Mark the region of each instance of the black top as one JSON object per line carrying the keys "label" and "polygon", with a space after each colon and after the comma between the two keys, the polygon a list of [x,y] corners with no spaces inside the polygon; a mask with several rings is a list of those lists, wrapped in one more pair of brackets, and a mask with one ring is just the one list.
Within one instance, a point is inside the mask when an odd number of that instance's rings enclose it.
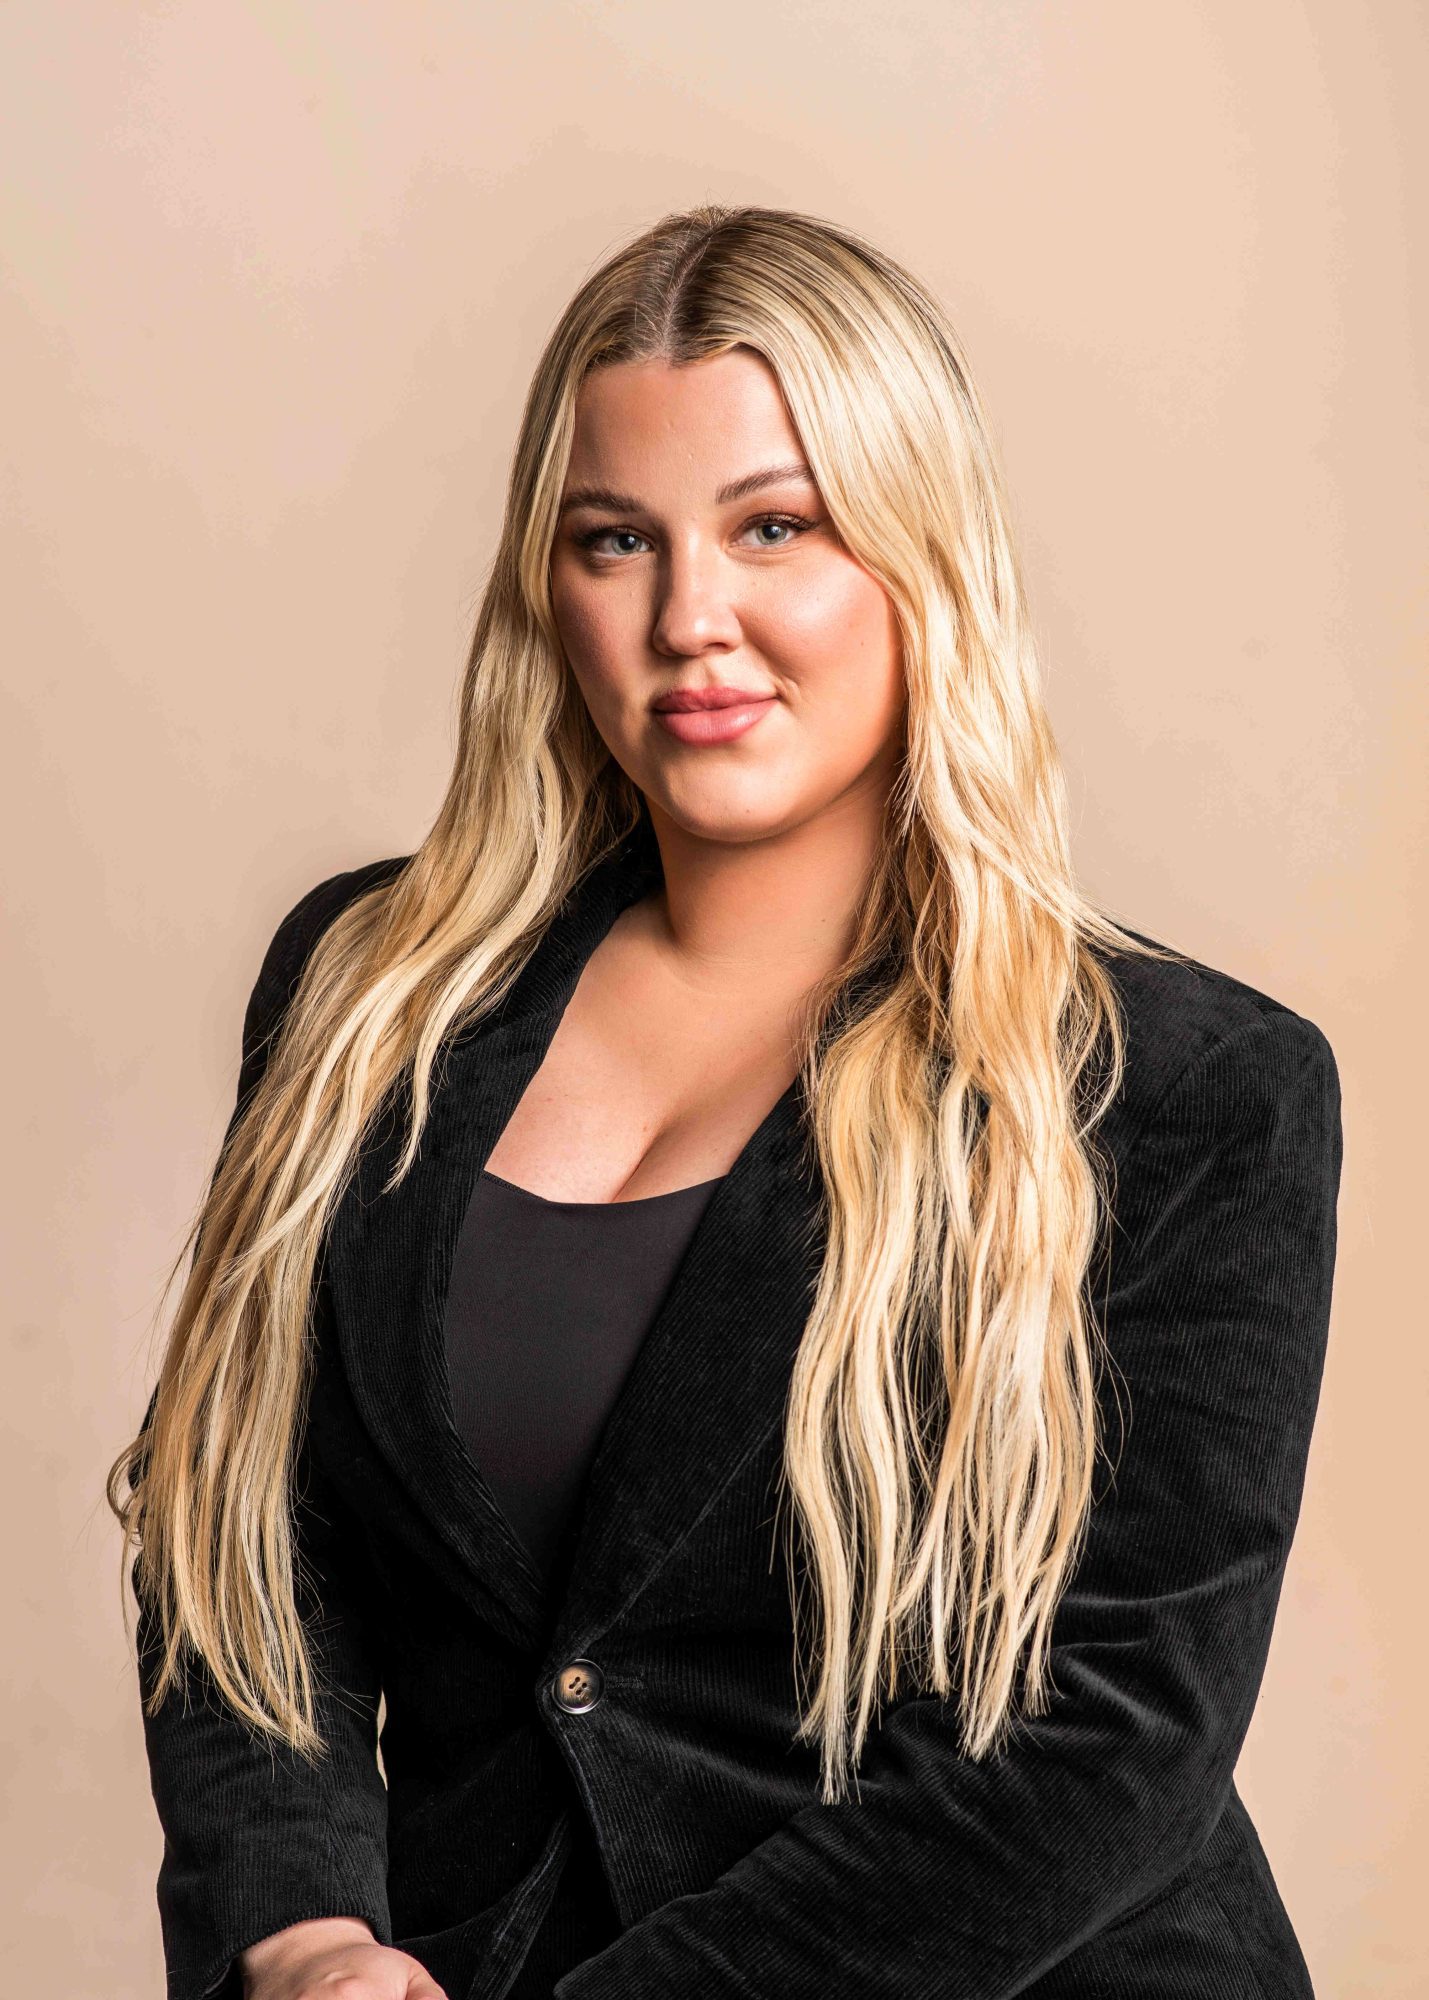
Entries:
{"label": "black top", "polygon": [[455,1252],[445,1311],[444,1331],[454,1417],[471,1454],[538,1568],[550,1578],[575,1517],[585,1473],[598,1445],[601,1430],[719,1178],[654,1196],[614,1203],[547,1199],[483,1169],[474,1188]]}
{"label": "black top", "polygon": [[[612,1203],[550,1200],[483,1170],[473,1190],[455,1252],[443,1327],[454,1415],[469,1451],[545,1579],[553,1612],[558,1600],[559,1574],[569,1556],[583,1482],[607,1416],[719,1178],[652,1197]],[[572,1851],[508,2000],[547,2000],[554,1980],[569,1966],[598,1951],[618,1934],[619,1924],[583,1810],[575,1812]]]}

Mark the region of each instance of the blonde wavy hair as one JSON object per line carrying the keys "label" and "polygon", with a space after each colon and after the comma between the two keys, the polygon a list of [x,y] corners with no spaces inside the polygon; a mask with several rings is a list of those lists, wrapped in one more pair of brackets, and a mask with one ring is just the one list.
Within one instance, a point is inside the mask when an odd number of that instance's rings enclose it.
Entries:
{"label": "blonde wavy hair", "polygon": [[[907,745],[850,961],[808,996],[799,1063],[827,1218],[827,1253],[789,1385],[782,1473],[813,1596],[812,1672],[796,1639],[801,1740],[819,1742],[824,1801],[842,1796],[884,1696],[906,1680],[956,1703],[965,1754],[981,1758],[1048,1701],[1049,1625],[1086,1528],[1096,1450],[1097,1323],[1086,1282],[1112,1190],[1094,1131],[1123,1074],[1123,1023],[1098,948],[1168,956],[1087,903],[1073,882],[1064,779],[1041,696],[1036,653],[990,432],[955,332],[934,297],[896,263],[850,231],[798,212],[708,205],[664,218],[594,270],[564,312],[534,372],[514,453],[505,513],[461,688],[454,773],[431,830],[405,868],[343,909],[315,948],[168,1281],[194,1249],[146,1423],[110,1469],[106,1496],[138,1553],[135,1584],[160,1612],[164,1654],[150,1709],[176,1681],[187,1641],[235,1711],[305,1755],[322,1754],[303,1626],[295,1602],[291,1484],[309,1377],[308,1305],[322,1236],[377,1106],[404,1077],[412,1116],[393,1185],[413,1164],[443,1041],[501,1000],[569,890],[637,824],[642,800],[597,734],[564,657],[550,607],[548,569],[581,382],[593,368],[656,357],[678,365],[743,345],[772,368],[837,533],[896,606],[907,676]],[[882,960],[893,970],[854,1007],[840,1006],[852,978]]]}

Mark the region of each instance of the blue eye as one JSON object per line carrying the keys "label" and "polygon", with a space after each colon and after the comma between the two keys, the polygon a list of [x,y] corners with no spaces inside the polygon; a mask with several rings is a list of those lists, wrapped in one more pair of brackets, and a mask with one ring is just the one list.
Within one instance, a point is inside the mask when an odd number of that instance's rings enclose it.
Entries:
{"label": "blue eye", "polygon": [[[595,531],[579,538],[583,547],[593,547],[595,542],[607,535],[623,538],[628,541],[642,539],[634,531],[615,529]],[[629,553],[627,549],[620,553]]]}
{"label": "blue eye", "polygon": [[637,540],[644,539],[629,530],[602,528],[585,532],[574,537],[578,546],[586,550],[593,550],[596,544],[609,536],[614,536]]}

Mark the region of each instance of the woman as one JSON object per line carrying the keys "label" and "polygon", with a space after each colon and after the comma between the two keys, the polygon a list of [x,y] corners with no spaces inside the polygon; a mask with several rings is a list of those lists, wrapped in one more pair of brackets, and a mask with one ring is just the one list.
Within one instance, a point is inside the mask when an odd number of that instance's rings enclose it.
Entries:
{"label": "woman", "polygon": [[664,220],[594,273],[567,309],[536,372],[463,690],[455,775],[419,851],[320,882],[278,926],[249,1004],[236,1106],[145,1425],[111,1472],[110,1497],[133,1536],[146,1741],[166,1846],[158,1891],[173,2000],[221,1993],[587,2000],[1310,1993],[1305,1963],[1232,1775],[1260,1682],[1299,1502],[1327,1337],[1341,1145],[1337,1067],[1321,1030],[1280,1002],[1099,914],[1073,884],[1064,800],[998,475],[968,368],[938,306],[908,273],[851,234],[797,213],[708,207]]}

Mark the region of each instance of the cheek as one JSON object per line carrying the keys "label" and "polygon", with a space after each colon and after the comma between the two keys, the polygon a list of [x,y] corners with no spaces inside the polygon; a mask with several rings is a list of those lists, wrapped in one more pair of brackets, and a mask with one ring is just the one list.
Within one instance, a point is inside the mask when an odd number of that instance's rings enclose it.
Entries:
{"label": "cheek", "polygon": [[563,577],[557,569],[552,573],[552,610],[565,652],[587,698],[618,693],[621,682],[621,663],[632,658],[628,613],[623,615],[619,591],[582,589],[580,578]]}
{"label": "cheek", "polygon": [[900,638],[893,604],[881,586],[858,566],[842,560],[802,579],[787,593],[765,635],[770,658],[795,686],[799,701],[811,710],[836,703],[850,724],[859,715],[875,727],[888,718],[903,698]]}
{"label": "cheek", "polygon": [[567,658],[581,676],[601,674],[603,664],[615,655],[609,599],[599,597],[554,573],[550,581],[550,606]]}

